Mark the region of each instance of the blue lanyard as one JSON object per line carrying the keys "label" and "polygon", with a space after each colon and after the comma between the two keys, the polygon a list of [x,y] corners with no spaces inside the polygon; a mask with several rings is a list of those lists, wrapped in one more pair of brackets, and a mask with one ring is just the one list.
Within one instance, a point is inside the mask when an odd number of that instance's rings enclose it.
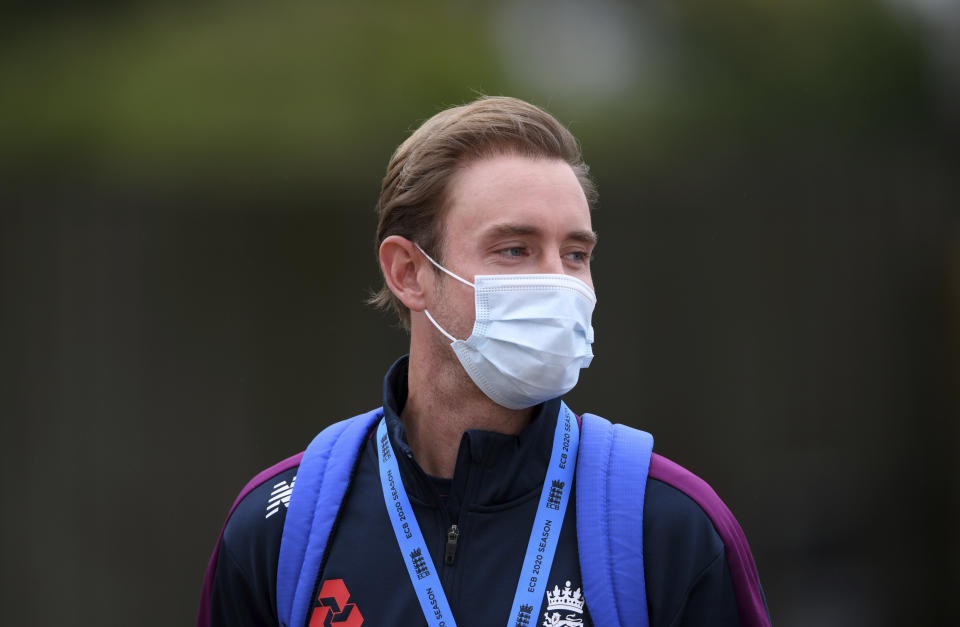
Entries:
{"label": "blue lanyard", "polygon": [[[569,408],[561,401],[553,443],[552,451],[510,614],[507,618],[507,626],[514,625],[521,614],[528,619],[540,608],[546,581],[551,569],[573,481],[579,441],[579,429]],[[439,627],[456,627],[454,619],[404,487],[384,418],[379,423],[377,431],[379,470],[383,494],[389,517],[410,578],[428,625]]]}

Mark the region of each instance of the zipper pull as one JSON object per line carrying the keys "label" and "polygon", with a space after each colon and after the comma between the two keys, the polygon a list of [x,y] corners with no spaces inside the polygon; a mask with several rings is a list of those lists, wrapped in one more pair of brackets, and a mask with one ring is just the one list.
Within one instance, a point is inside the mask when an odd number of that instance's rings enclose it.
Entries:
{"label": "zipper pull", "polygon": [[458,541],[460,534],[458,526],[454,523],[447,532],[447,539],[445,551],[445,556],[444,560],[446,565],[451,565],[454,563]]}

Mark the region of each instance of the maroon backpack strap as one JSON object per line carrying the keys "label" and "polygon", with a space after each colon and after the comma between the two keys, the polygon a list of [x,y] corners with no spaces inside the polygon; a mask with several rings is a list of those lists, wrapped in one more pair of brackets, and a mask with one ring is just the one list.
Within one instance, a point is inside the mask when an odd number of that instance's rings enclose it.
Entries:
{"label": "maroon backpack strap", "polygon": [[649,477],[659,480],[683,492],[701,507],[713,524],[724,544],[727,563],[733,583],[741,624],[745,627],[770,627],[770,621],[765,605],[757,571],[745,534],[733,514],[709,485],[694,474],[668,459],[654,453],[651,459]]}

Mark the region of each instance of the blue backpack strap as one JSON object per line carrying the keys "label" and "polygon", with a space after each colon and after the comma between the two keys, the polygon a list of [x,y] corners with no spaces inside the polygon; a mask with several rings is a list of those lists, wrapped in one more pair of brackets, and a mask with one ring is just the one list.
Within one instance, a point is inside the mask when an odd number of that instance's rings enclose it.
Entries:
{"label": "blue backpack strap", "polygon": [[620,424],[614,425],[597,415],[583,414],[576,480],[576,506],[579,556],[585,597],[594,624],[605,626],[647,626],[649,622],[645,589],[642,538],[644,497],[653,445],[653,435]]}
{"label": "blue backpack strap", "polygon": [[304,625],[328,539],[338,515],[341,503],[348,487],[358,455],[373,426],[382,417],[382,407],[372,411],[331,425],[319,433],[307,448],[299,465],[283,528],[277,574],[277,613],[280,624],[291,627]]}

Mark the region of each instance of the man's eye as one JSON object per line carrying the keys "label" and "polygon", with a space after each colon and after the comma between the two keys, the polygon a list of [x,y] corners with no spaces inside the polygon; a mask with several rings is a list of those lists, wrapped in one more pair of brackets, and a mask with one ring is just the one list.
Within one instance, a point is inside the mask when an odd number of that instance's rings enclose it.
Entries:
{"label": "man's eye", "polygon": [[501,250],[501,253],[507,256],[512,257],[519,257],[525,255],[525,249],[521,247],[512,247]]}
{"label": "man's eye", "polygon": [[583,251],[578,251],[574,252],[568,253],[568,258],[578,263],[585,263],[591,260],[591,254],[587,252]]}

